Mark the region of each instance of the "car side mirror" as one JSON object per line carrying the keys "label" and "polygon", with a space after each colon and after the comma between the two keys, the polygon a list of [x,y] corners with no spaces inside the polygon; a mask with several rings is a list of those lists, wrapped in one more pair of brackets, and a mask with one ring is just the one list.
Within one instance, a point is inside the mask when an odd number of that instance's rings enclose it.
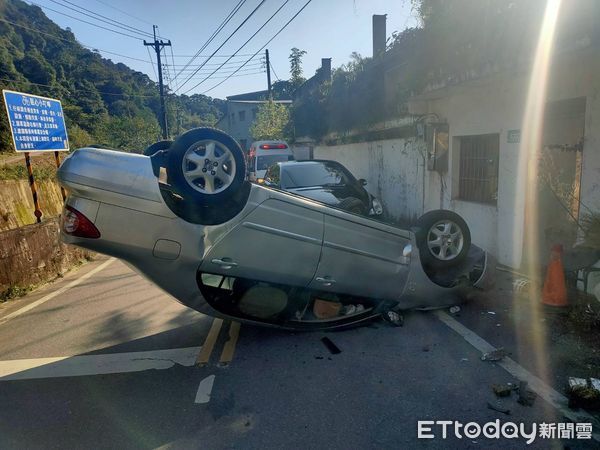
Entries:
{"label": "car side mirror", "polygon": [[367,181],[364,179],[362,178],[357,181],[363,186],[366,186],[367,185]]}

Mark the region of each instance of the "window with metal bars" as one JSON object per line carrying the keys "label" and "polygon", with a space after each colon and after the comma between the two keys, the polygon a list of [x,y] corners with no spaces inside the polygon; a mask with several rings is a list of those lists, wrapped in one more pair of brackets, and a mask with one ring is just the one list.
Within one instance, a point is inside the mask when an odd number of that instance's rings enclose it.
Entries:
{"label": "window with metal bars", "polygon": [[463,200],[477,202],[492,204],[497,204],[499,153],[499,134],[488,134],[486,135],[464,136],[459,138],[460,147],[459,154],[459,179],[458,198]]}

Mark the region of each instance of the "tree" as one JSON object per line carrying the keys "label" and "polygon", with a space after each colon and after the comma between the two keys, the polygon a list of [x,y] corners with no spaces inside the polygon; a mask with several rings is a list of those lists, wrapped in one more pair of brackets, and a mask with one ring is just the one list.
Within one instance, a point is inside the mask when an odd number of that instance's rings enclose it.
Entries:
{"label": "tree", "polygon": [[294,88],[299,87],[305,80],[301,66],[302,62],[302,58],[307,52],[294,47],[292,48],[289,56],[290,66],[290,76],[291,74],[290,82]]}
{"label": "tree", "polygon": [[250,128],[250,132],[254,140],[276,140],[283,139],[289,119],[289,112],[285,105],[272,101],[268,101],[260,106],[258,110],[256,119]]}

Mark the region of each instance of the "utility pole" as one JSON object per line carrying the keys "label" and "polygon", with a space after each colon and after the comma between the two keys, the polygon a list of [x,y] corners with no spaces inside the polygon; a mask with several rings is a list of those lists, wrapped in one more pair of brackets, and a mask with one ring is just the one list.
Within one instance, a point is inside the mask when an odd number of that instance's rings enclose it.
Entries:
{"label": "utility pole", "polygon": [[161,118],[161,124],[163,139],[168,139],[168,134],[167,117],[165,104],[164,89],[162,71],[161,56],[160,54],[163,47],[172,45],[170,39],[166,42],[162,40],[157,40],[156,35],[156,30],[157,26],[153,25],[154,42],[147,42],[144,39],[144,45],[153,47],[156,53],[157,58],[158,76],[160,98]]}
{"label": "utility pole", "polygon": [[270,66],[269,53],[268,49],[265,50],[266,66],[267,75],[268,91],[268,96],[270,100],[272,97],[272,88],[271,81]]}

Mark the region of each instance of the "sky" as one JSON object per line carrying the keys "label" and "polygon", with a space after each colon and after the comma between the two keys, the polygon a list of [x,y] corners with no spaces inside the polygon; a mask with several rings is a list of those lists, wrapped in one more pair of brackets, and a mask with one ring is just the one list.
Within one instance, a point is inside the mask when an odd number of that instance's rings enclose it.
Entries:
{"label": "sky", "polygon": [[[266,0],[254,14],[208,62],[206,60],[261,2],[261,0],[247,0],[231,20],[185,71],[180,72],[238,3],[238,0],[203,1],[195,0],[130,0],[126,2],[113,0],[27,0],[41,7],[49,18],[63,28],[69,27],[81,43],[98,49],[103,56],[149,75],[153,80],[157,79],[155,65],[149,63],[157,59],[151,47],[145,47],[138,31],[128,32],[117,29],[131,37],[104,30],[66,16],[65,14],[110,28],[108,24],[97,21],[80,13],[74,5],[88,9],[84,14],[96,13],[143,32],[152,33],[152,24],[157,25],[161,37],[171,40],[172,49],[166,49],[170,86],[178,93],[202,93],[218,98],[267,88],[266,74],[259,59],[252,60],[236,74],[224,82],[225,78],[256,52],[305,4],[307,0],[288,0],[279,12],[234,58],[207,80],[203,80],[224,61],[241,47],[286,0]],[[306,51],[302,66],[305,78],[312,76],[321,63],[321,58],[332,58],[332,66],[337,67],[349,61],[350,54],[355,51],[364,56],[372,55],[372,14],[387,14],[387,36],[417,24],[410,0],[313,0],[268,46],[272,68],[272,80],[289,78],[289,54],[292,46]],[[186,78],[205,60],[206,65],[184,85]],[[109,54],[105,50],[143,60],[136,60]],[[256,58],[265,55],[263,50]]]}

